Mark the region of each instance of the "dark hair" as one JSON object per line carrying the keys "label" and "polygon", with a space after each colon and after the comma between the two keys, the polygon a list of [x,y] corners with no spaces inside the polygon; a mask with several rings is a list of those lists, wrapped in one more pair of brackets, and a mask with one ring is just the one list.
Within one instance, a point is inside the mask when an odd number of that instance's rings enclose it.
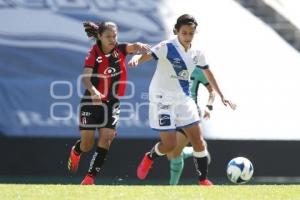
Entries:
{"label": "dark hair", "polygon": [[101,34],[105,31],[111,28],[115,28],[117,31],[117,25],[115,23],[111,22],[104,22],[98,23],[92,22],[88,21],[90,22],[84,22],[83,25],[86,33],[89,38],[92,37],[95,39],[97,39],[97,35],[98,33]]}
{"label": "dark hair", "polygon": [[184,14],[182,15],[178,18],[173,30],[174,34],[179,31],[181,26],[184,25],[194,25],[195,27],[196,28],[198,24],[194,17],[192,15],[186,14]]}

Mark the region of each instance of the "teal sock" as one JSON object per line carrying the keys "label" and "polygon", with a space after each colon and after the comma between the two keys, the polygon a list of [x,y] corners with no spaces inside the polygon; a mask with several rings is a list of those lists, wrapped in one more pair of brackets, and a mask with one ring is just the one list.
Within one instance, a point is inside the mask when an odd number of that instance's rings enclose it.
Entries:
{"label": "teal sock", "polygon": [[170,160],[170,185],[177,185],[181,176],[184,166],[183,154],[182,154],[178,157]]}
{"label": "teal sock", "polygon": [[183,159],[186,159],[193,156],[193,147],[189,146],[185,147],[184,147],[182,151],[183,155]]}

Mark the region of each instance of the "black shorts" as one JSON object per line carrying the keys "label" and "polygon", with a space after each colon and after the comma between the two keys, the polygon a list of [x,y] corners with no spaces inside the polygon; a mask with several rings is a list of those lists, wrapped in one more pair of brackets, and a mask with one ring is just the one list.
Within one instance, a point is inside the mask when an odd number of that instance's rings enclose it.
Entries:
{"label": "black shorts", "polygon": [[115,129],[119,120],[120,108],[120,104],[119,100],[113,99],[115,100],[103,101],[101,105],[93,105],[91,100],[82,100],[80,104],[80,109],[79,118],[80,116],[79,125],[79,129],[82,130],[93,130],[101,128],[108,128]]}

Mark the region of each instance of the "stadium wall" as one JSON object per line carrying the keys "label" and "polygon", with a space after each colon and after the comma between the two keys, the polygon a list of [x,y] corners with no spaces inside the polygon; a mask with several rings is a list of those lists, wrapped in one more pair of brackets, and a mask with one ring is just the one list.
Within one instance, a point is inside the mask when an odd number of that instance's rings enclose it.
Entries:
{"label": "stadium wall", "polygon": [[[48,177],[52,177],[69,178],[70,176],[67,172],[67,160],[70,148],[76,139],[64,138],[0,138],[1,163],[0,168],[0,181],[5,182],[3,177],[10,177],[7,180],[18,182],[22,177],[33,177],[37,178]],[[253,162],[255,170],[254,177],[295,177],[300,176],[300,160],[296,158],[297,153],[300,152],[300,141],[249,141],[227,140],[209,140],[208,144],[212,159],[209,173],[210,177],[225,178],[225,168],[228,161],[232,158],[238,156],[244,156],[248,158]],[[156,141],[155,139],[116,139],[113,144],[108,156],[108,159],[102,170],[101,179],[116,180],[124,180],[125,184],[136,180],[135,170],[144,152],[148,150]],[[167,182],[169,175],[168,163],[166,159],[162,158],[154,164],[147,181],[163,180],[162,184]],[[78,173],[71,176],[79,179],[83,177],[88,167],[91,154],[87,154],[81,161]],[[185,168],[183,174],[183,179],[194,179],[195,172],[192,159],[188,159],[185,163]],[[49,179],[43,182],[54,182]],[[56,184],[60,180],[57,179]]]}

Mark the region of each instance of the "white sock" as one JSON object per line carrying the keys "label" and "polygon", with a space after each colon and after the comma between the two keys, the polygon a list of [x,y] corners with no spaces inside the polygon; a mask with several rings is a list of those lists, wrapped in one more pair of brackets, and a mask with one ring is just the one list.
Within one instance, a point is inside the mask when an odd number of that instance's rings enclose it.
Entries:
{"label": "white sock", "polygon": [[208,153],[206,149],[200,152],[195,152],[194,150],[193,155],[194,157],[199,158],[205,157],[209,154]]}

